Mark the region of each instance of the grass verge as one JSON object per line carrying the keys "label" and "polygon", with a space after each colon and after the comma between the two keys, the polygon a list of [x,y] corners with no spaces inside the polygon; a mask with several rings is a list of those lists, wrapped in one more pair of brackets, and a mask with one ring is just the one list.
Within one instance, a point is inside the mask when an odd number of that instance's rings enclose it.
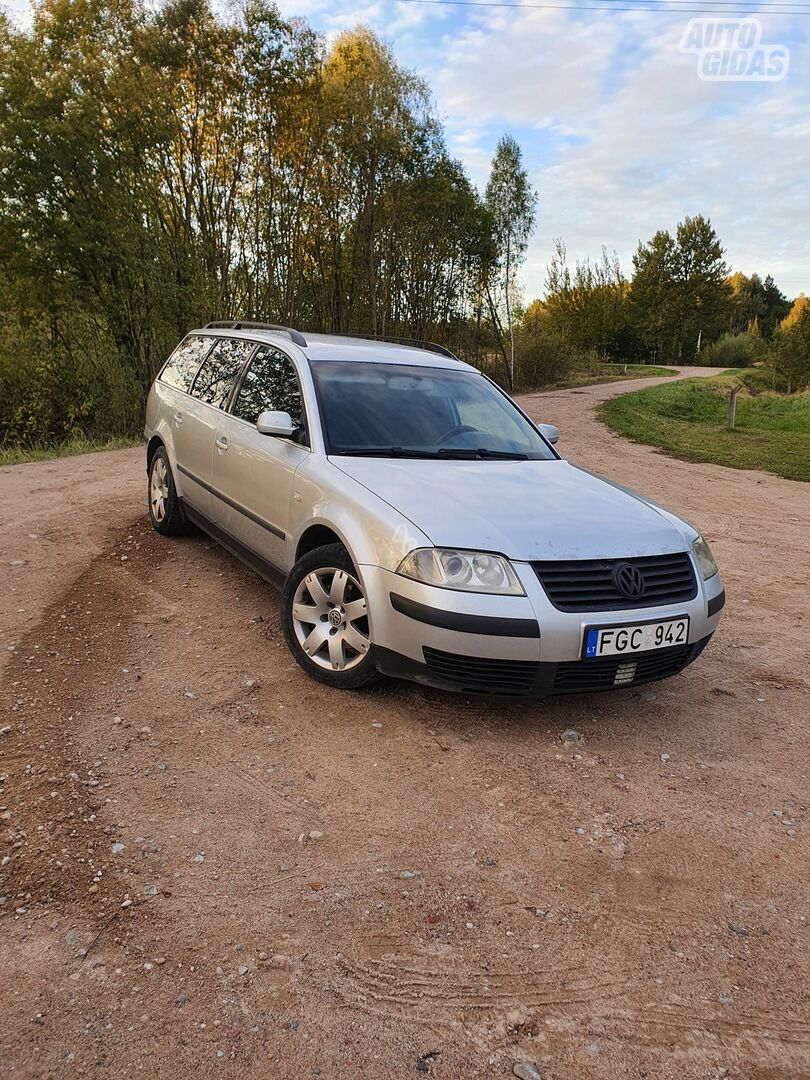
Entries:
{"label": "grass verge", "polygon": [[65,441],[50,443],[45,442],[28,445],[0,445],[0,466],[4,466],[110,450],[139,446],[142,440],[132,437],[113,437],[105,439],[95,439],[82,436],[74,436]]}
{"label": "grass verge", "polygon": [[[678,375],[677,369],[648,365],[627,363],[625,372],[625,364],[605,363],[595,370],[577,371],[570,372],[561,379],[550,384],[537,388],[536,392],[575,388],[583,386],[624,381],[641,377],[665,377]],[[520,389],[520,393],[534,392]]]}
{"label": "grass verge", "polygon": [[[735,468],[764,470],[788,479],[810,481],[810,393],[788,395],[758,389],[757,380],[742,370],[711,379],[695,378],[648,388],[611,399],[600,406],[597,414],[613,430],[637,442],[657,447],[672,456],[690,461],[715,463]],[[736,427],[732,432],[726,429],[727,397],[730,387],[740,380],[753,385],[756,392],[752,395],[743,390],[738,397]]]}

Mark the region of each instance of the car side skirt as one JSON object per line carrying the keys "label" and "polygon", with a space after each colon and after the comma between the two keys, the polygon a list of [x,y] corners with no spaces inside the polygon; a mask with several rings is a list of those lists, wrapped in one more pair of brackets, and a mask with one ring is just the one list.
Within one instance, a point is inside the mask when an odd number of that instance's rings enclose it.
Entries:
{"label": "car side skirt", "polygon": [[287,577],[282,570],[243,544],[237,539],[217,525],[184,500],[180,500],[187,518],[210,536],[266,581],[280,591]]}

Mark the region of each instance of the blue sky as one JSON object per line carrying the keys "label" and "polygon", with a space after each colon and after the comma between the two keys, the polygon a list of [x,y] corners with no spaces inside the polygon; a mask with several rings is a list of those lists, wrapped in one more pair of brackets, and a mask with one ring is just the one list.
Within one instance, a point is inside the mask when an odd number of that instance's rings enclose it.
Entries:
{"label": "blue sky", "polygon": [[[527,300],[542,294],[546,266],[556,237],[564,239],[571,260],[599,256],[603,245],[617,252],[627,274],[635,246],[661,228],[672,229],[685,214],[708,214],[723,241],[732,269],[773,275],[786,294],[810,293],[810,16],[779,17],[761,8],[762,42],[787,46],[791,56],[786,78],[771,82],[707,82],[698,78],[696,57],[678,49],[690,15],[660,3],[655,11],[631,12],[447,6],[387,0],[278,0],[284,16],[304,15],[317,30],[331,36],[363,21],[390,43],[399,61],[423,75],[432,88],[451,149],[482,189],[497,138],[508,130],[521,142],[531,178],[540,195],[538,222],[521,279]],[[12,0],[6,5],[24,21],[27,0]],[[598,0],[604,7],[622,0]]]}

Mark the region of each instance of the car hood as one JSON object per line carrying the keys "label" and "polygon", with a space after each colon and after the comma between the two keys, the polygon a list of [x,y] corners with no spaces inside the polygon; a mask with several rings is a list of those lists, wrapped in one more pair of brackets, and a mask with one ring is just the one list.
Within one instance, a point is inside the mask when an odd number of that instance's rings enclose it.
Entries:
{"label": "car hood", "polygon": [[687,540],[670,515],[665,515],[640,497],[562,460],[501,461],[455,461],[340,457],[331,463],[394,507],[428,537],[435,546],[495,551],[517,560],[588,559],[662,554],[689,548]]}

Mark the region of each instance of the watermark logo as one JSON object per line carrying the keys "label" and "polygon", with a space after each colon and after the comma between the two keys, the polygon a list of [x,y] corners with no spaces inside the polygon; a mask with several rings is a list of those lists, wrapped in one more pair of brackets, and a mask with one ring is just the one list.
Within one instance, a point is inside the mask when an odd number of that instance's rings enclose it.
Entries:
{"label": "watermark logo", "polygon": [[391,550],[396,553],[397,559],[401,561],[408,553],[424,544],[424,540],[423,535],[415,532],[411,527],[409,523],[397,525],[390,539]]}
{"label": "watermark logo", "polygon": [[778,81],[785,78],[789,70],[790,52],[786,46],[779,44],[763,44],[762,39],[762,25],[758,19],[750,18],[721,20],[704,17],[690,19],[679,46],[681,52],[697,56],[697,76],[704,81],[730,82],[745,81]]}

